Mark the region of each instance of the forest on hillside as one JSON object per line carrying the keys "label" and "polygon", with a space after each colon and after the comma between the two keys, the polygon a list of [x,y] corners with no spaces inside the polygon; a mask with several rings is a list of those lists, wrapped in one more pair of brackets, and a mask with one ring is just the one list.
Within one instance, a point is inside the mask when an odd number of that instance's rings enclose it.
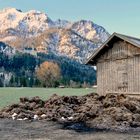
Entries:
{"label": "forest on hillside", "polygon": [[[42,87],[47,85],[43,84],[42,84],[41,80],[37,77],[36,71],[42,63],[46,61],[48,62],[57,63],[60,69],[60,75],[59,79],[54,80],[53,87],[58,87],[59,85],[63,85],[67,87],[77,87],[88,86],[93,85],[96,81],[96,71],[91,67],[80,63],[74,60],[67,58],[68,57],[57,56],[53,54],[44,54],[40,53],[36,56],[30,55],[32,54],[20,53],[19,52],[14,55],[10,56],[4,53],[0,53],[0,85],[1,87],[5,86],[16,87]],[[50,78],[47,78],[48,83],[49,82]]]}

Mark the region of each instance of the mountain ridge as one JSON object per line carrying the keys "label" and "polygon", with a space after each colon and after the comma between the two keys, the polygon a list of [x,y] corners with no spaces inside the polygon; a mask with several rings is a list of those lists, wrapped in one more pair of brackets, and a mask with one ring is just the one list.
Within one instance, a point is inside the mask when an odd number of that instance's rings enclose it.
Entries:
{"label": "mountain ridge", "polygon": [[13,8],[7,8],[0,11],[0,41],[4,42],[13,47],[19,50],[19,51],[28,53],[35,54],[39,52],[44,53],[54,53],[55,55],[66,56],[72,59],[74,59],[82,63],[84,62],[86,58],[90,56],[96,48],[97,48],[109,37],[109,33],[101,26],[96,24],[91,21],[83,20],[72,22],[65,20],[60,20],[54,21],[50,18],[49,18],[47,14],[39,11],[33,10],[31,10],[27,12],[23,12],[20,10]]}

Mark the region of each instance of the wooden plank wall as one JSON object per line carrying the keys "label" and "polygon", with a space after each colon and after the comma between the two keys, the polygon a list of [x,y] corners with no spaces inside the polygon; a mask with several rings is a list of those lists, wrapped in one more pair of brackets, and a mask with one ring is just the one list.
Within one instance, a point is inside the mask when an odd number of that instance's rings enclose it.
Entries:
{"label": "wooden plank wall", "polygon": [[98,84],[97,92],[102,95],[108,93],[121,93],[136,94],[140,94],[140,49],[138,49],[132,45],[128,43],[122,41],[118,41],[120,42],[114,43],[113,48],[109,50],[103,55],[98,59],[97,68],[97,86]]}

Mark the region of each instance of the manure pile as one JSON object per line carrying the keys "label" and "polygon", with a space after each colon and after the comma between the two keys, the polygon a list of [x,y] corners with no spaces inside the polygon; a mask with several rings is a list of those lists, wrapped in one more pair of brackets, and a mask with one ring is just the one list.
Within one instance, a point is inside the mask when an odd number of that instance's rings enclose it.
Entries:
{"label": "manure pile", "polygon": [[83,96],[59,96],[55,94],[45,101],[39,98],[40,97],[26,98],[27,97],[20,98],[20,102],[17,104],[13,104],[3,108],[0,112],[0,118],[10,118],[14,120],[44,120],[63,122],[81,123],[85,123],[87,126],[92,127],[108,129],[124,129],[126,130],[130,128],[140,128],[140,99],[132,97],[125,96],[124,94],[118,95],[112,94],[108,94],[104,96],[99,96],[98,94],[93,93]]}

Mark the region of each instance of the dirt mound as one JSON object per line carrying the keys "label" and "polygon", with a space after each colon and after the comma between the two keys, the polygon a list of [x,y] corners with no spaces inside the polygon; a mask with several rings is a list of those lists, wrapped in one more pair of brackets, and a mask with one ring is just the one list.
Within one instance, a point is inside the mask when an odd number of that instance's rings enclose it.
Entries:
{"label": "dirt mound", "polygon": [[105,96],[99,96],[98,94],[93,93],[83,96],[59,96],[55,94],[48,99],[49,100],[44,101],[38,97],[29,98],[23,97],[25,98],[20,98],[20,102],[17,104],[13,104],[4,108],[0,111],[0,118],[11,118],[14,120],[39,120],[43,119],[62,122],[72,122],[76,123],[78,122],[82,122],[86,124],[91,127],[103,128],[110,129],[125,129],[140,127],[140,99],[130,97],[123,95],[125,94],[118,95],[112,94],[108,94]]}

